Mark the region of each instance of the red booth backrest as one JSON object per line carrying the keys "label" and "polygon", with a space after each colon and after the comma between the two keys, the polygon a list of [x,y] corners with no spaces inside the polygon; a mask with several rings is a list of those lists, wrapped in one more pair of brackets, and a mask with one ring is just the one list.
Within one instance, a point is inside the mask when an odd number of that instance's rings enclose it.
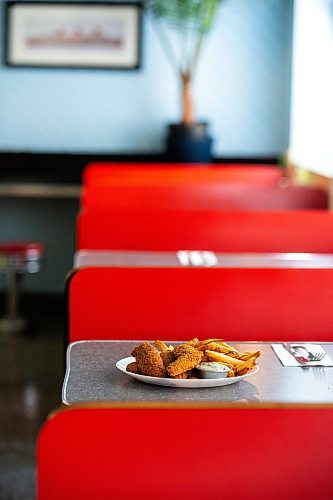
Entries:
{"label": "red booth backrest", "polygon": [[333,253],[333,214],[328,211],[295,211],[271,212],[241,211],[237,212],[162,210],[136,209],[122,209],[106,210],[92,209],[82,211],[79,215],[77,223],[77,249],[110,250],[155,250],[176,251],[180,249],[188,249],[209,250],[217,252],[278,252]]}
{"label": "red booth backrest", "polygon": [[64,410],[59,412],[45,424],[39,436],[37,455],[37,500],[74,500],[145,499],[176,500],[193,499],[228,500],[233,498],[282,500],[282,498],[309,500],[318,497],[325,499],[332,498],[333,484],[333,408],[250,408],[189,409],[179,408],[92,408]]}
{"label": "red booth backrest", "polygon": [[84,187],[111,186],[128,186],[157,185],[161,184],[168,185],[173,185],[200,182],[241,181],[249,183],[254,183],[258,185],[277,185],[282,175],[282,171],[280,167],[276,165],[225,164],[223,165],[184,164],[159,164],[155,163],[149,164],[132,163],[128,164],[106,163],[96,163],[88,165],[84,170],[83,175],[83,183]]}
{"label": "red booth backrest", "polygon": [[197,182],[188,184],[151,186],[143,185],[139,187],[129,186],[110,186],[87,188],[83,190],[81,202],[83,208],[98,208],[121,209],[128,208],[202,210],[277,210],[326,209],[328,205],[328,194],[320,188],[299,186],[282,188],[277,186],[260,186],[243,182],[222,182]]}
{"label": "red booth backrest", "polygon": [[231,341],[253,340],[270,341],[301,340],[333,341],[333,269],[301,269],[273,268],[269,269],[229,268],[96,268],[77,269],[68,280],[68,295],[69,341],[96,339],[123,339],[134,340],[145,339],[184,340],[195,337],[202,338],[224,338]]}

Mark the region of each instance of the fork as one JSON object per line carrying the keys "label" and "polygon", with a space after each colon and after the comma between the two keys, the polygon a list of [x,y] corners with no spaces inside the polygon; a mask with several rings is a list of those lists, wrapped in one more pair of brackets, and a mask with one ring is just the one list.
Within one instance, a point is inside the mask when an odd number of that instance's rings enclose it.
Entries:
{"label": "fork", "polygon": [[324,357],[327,354],[325,353],[313,353],[309,351],[308,352],[309,360],[312,361],[321,361]]}
{"label": "fork", "polygon": [[315,353],[310,351],[303,345],[301,345],[293,344],[294,347],[299,347],[306,351],[307,352],[308,360],[311,361],[321,361],[324,357],[327,354],[324,352],[319,352]]}

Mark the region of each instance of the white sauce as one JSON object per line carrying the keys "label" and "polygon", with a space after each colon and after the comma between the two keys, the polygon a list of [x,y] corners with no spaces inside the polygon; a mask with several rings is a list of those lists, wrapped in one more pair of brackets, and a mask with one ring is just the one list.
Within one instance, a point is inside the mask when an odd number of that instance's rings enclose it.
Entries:
{"label": "white sauce", "polygon": [[197,368],[208,371],[221,372],[229,371],[229,368],[226,366],[218,362],[204,362],[197,366]]}

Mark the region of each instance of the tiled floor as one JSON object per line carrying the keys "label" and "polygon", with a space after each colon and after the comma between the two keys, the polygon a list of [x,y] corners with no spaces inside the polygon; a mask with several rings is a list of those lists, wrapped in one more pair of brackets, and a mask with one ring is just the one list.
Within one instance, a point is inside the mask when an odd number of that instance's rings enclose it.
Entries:
{"label": "tiled floor", "polygon": [[35,500],[35,491],[36,463],[35,456],[37,435],[41,426],[51,411],[60,405],[61,389],[64,365],[64,314],[61,300],[54,300],[52,307],[45,306],[45,302],[34,299],[29,306],[27,311],[33,323],[32,334],[5,334],[0,332],[0,500]]}

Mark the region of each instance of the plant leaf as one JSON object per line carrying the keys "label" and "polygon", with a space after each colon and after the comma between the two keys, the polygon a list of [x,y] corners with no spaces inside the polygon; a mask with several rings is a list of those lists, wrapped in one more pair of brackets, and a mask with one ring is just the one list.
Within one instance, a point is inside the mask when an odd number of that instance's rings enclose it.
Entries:
{"label": "plant leaf", "polygon": [[146,4],[156,19],[163,20],[171,27],[179,32],[191,30],[195,31],[199,34],[205,34],[211,29],[213,22],[216,16],[218,4],[224,0],[147,0]]}

